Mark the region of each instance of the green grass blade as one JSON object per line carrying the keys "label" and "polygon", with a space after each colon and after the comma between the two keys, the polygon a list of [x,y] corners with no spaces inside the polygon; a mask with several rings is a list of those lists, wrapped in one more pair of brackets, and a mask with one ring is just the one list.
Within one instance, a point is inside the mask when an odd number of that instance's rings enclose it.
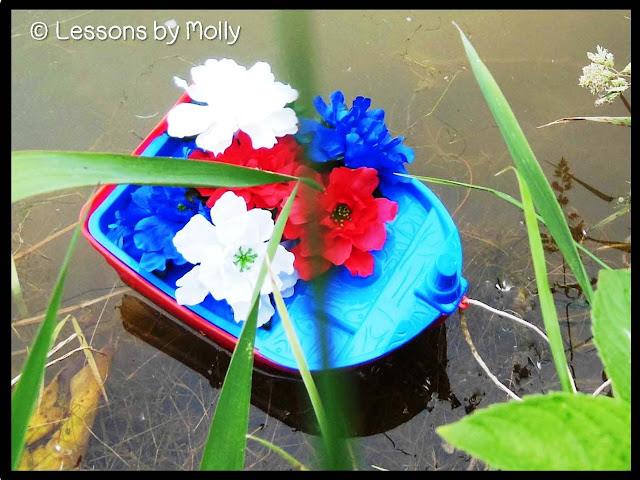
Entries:
{"label": "green grass blade", "polygon": [[321,186],[312,179],[302,178],[217,162],[188,160],[164,157],[143,157],[120,154],[40,151],[18,151],[11,154],[11,187],[12,203],[30,196],[71,187],[92,186],[103,184],[165,185],[189,187],[245,187],[289,181],[299,181],[321,191]]}
{"label": "green grass blade", "polygon": [[17,469],[21,459],[27,427],[35,406],[44,377],[44,372],[47,355],[51,347],[56,326],[57,313],[60,303],[65,279],[73,251],[79,237],[82,222],[80,222],[71,239],[48,305],[46,313],[32,346],[31,351],[26,361],[20,378],[13,393],[11,403],[11,461],[12,469]]}
{"label": "green grass blade", "polygon": [[275,279],[271,270],[269,270],[270,275],[273,286],[274,298],[277,310],[282,321],[287,338],[290,344],[300,372],[302,379],[307,391],[318,422],[323,439],[326,442],[330,441],[332,431],[329,426],[325,411],[318,391],[305,358],[298,338],[289,316],[286,306],[282,297],[276,286]]}
{"label": "green grass blade", "polygon": [[315,83],[316,75],[314,67],[317,63],[314,59],[316,41],[312,33],[312,20],[310,11],[300,10],[280,10],[275,13],[274,27],[277,33],[278,50],[284,64],[286,71],[281,77],[286,79],[299,93],[299,97],[295,103],[296,109],[306,117],[310,117],[315,112],[312,101],[318,92]]}
{"label": "green grass blade", "polygon": [[593,232],[593,231],[603,227],[617,218],[628,213],[630,213],[631,209],[630,205],[626,205],[620,209],[614,212],[596,224],[589,228],[589,232]]}
{"label": "green grass blade", "polygon": [[12,295],[20,313],[24,317],[28,316],[28,310],[22,294],[22,290],[21,288],[13,255],[11,255],[11,287]]}
{"label": "green grass blade", "polygon": [[593,290],[588,276],[574,243],[570,230],[555,196],[508,103],[491,73],[483,63],[472,45],[455,22],[453,23],[459,31],[465,50],[478,84],[482,92],[510,152],[518,171],[524,178],[531,192],[532,199],[539,213],[543,217],[551,235],[555,240],[566,261],[572,270],[588,301],[592,300]]}
{"label": "green grass blade", "polygon": [[247,438],[255,441],[267,447],[287,461],[295,468],[302,471],[307,471],[310,469],[300,462],[287,452],[281,448],[274,444],[264,439],[247,434]]}
{"label": "green grass blade", "polygon": [[[267,273],[267,264],[265,260],[262,264],[251,299],[252,308],[246,322],[243,326],[221,389],[219,398],[200,466],[200,470],[243,470],[244,464],[251,392],[254,354],[254,345],[257,322],[259,293]],[[298,183],[294,188],[279,216],[267,248],[267,255],[271,262],[281,239],[283,231],[299,186]]]}
{"label": "green grass blade", "polygon": [[631,127],[631,117],[622,117],[600,116],[593,117],[568,117],[559,119],[544,125],[540,126],[536,128],[542,128],[556,124],[567,123],[578,121],[589,121],[603,123],[607,123],[615,125]]}
{"label": "green grass blade", "polygon": [[575,391],[575,386],[570,375],[566,358],[555,305],[548,281],[545,257],[537,221],[530,192],[527,184],[518,172],[514,169],[519,184],[524,207],[525,219],[536,280],[541,310],[545,327],[545,332],[548,338],[559,380],[563,390],[570,393]]}
{"label": "green grass blade", "polygon": [[[424,182],[429,182],[446,185],[463,187],[491,193],[500,198],[517,207],[522,210],[523,206],[520,201],[503,192],[484,186],[476,185],[450,180],[431,177],[419,176],[415,175],[395,174],[410,178],[414,178]],[[580,243],[574,240],[576,247],[582,251],[602,267],[608,270],[612,269],[599,258]],[[536,217],[541,223],[545,224],[544,219],[536,213]]]}

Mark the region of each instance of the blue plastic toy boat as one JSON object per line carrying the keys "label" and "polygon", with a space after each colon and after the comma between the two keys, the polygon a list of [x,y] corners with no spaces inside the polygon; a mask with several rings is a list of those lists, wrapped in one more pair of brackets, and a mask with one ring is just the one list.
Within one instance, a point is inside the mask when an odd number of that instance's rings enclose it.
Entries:
{"label": "blue plastic toy boat", "polygon": [[[468,281],[461,275],[462,249],[458,231],[446,209],[433,192],[417,180],[388,187],[381,192],[384,196],[398,203],[398,213],[395,219],[387,224],[387,241],[381,250],[372,252],[375,259],[374,273],[367,277],[353,277],[345,267],[333,267],[326,273],[325,296],[323,305],[316,305],[312,284],[300,280],[295,286],[295,293],[285,302],[310,369],[314,371],[355,366],[375,360],[398,348],[428,328],[440,322],[457,309],[468,287]],[[107,238],[109,227],[115,220],[115,212],[135,186],[127,185],[103,187],[93,200],[83,231],[85,236],[118,272],[125,282],[179,319],[228,349],[234,349],[243,324],[234,322],[232,308],[224,301],[216,301],[209,295],[200,305],[182,306],[175,301],[175,283],[192,265],[168,268],[162,277],[140,269],[138,262]],[[280,319],[276,312],[267,328],[258,328],[255,341],[255,361],[258,366],[289,372],[297,372],[297,365]],[[166,123],[161,123],[133,153],[144,156],[186,157],[185,140],[172,138],[166,134]],[[323,359],[320,337],[320,321],[325,325],[326,355]]]}

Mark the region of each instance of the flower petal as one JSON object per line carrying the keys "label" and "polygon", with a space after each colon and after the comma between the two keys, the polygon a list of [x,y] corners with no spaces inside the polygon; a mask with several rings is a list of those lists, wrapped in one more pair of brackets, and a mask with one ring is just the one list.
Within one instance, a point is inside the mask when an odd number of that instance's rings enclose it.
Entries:
{"label": "flower petal", "polygon": [[265,148],[271,148],[276,144],[277,140],[272,128],[268,123],[260,122],[256,122],[251,124],[243,124],[241,130],[251,138],[252,145],[254,149]]}
{"label": "flower petal", "polygon": [[353,245],[358,249],[363,251],[380,250],[386,241],[387,235],[386,228],[383,223],[370,223],[362,235],[353,238]]}
{"label": "flower petal", "polygon": [[277,137],[282,137],[286,135],[298,133],[298,120],[295,111],[290,108],[283,108],[272,113],[264,119],[263,123],[267,124],[272,130]]}
{"label": "flower petal", "polygon": [[166,266],[166,257],[158,252],[144,252],[140,260],[140,267],[146,271],[151,272],[155,270],[164,271]]}
{"label": "flower petal", "polygon": [[167,115],[167,132],[169,136],[180,138],[188,137],[200,134],[208,129],[211,125],[213,117],[213,112],[211,108],[207,106],[190,103],[181,103],[173,108]]}
{"label": "flower petal", "polygon": [[348,269],[352,276],[357,276],[366,277],[372,274],[374,269],[374,258],[369,252],[365,252],[358,249],[354,248],[351,253],[350,257],[344,262],[344,266]]}
{"label": "flower petal", "polygon": [[206,297],[209,292],[206,286],[199,279],[201,268],[198,264],[183,276],[176,281],[177,288],[175,294],[176,299],[178,304],[183,305],[195,305],[201,303]]}
{"label": "flower petal", "polygon": [[255,240],[256,243],[267,242],[272,236],[274,228],[274,223],[271,214],[268,210],[260,209],[252,209],[247,212],[246,217],[246,223],[256,229],[255,232],[256,235]]}
{"label": "flower petal", "polygon": [[[260,327],[269,321],[275,312],[274,308],[268,295],[260,295],[259,300],[257,326]],[[250,300],[230,303],[234,314],[234,320],[239,323],[239,322],[246,321],[250,312]]]}
{"label": "flower petal", "polygon": [[395,202],[385,198],[376,198],[375,201],[377,205],[378,214],[377,218],[378,222],[387,222],[392,220],[396,217],[398,209],[398,204]]}
{"label": "flower petal", "polygon": [[200,148],[204,150],[210,151],[216,155],[222,153],[232,144],[234,134],[238,129],[238,124],[234,121],[227,121],[225,122],[219,121],[213,123],[204,131],[197,136],[196,141],[196,145]]}
{"label": "flower petal", "polygon": [[175,235],[172,242],[180,254],[189,262],[194,264],[202,262],[206,256],[206,251],[211,245],[215,245],[217,241],[216,229],[201,213],[193,216],[185,226],[179,231]]}
{"label": "flower petal", "polygon": [[336,237],[333,241],[325,243],[323,254],[324,259],[325,258],[335,265],[342,265],[350,255],[352,250],[352,243],[350,240],[340,237]]}
{"label": "flower petal", "polygon": [[332,264],[321,256],[304,256],[296,254],[294,265],[301,279],[307,281],[328,270]]}
{"label": "flower petal", "polygon": [[139,221],[134,228],[134,242],[136,247],[147,252],[162,250],[167,239],[173,237],[173,230],[170,223],[162,218],[155,216],[149,216]]}
{"label": "flower petal", "polygon": [[223,227],[221,226],[228,222],[244,216],[247,212],[247,207],[243,198],[231,191],[227,191],[219,198],[211,209],[211,219],[214,225]]}

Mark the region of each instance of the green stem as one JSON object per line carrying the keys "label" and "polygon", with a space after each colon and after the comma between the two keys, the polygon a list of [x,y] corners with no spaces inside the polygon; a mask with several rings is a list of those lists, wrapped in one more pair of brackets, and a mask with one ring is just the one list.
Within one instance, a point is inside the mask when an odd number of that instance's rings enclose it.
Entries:
{"label": "green stem", "polygon": [[543,315],[543,319],[552,354],[561,386],[568,393],[575,393],[575,386],[570,375],[566,358],[555,305],[548,282],[545,257],[533,204],[527,183],[521,177],[519,173],[514,169],[520,188],[524,208],[525,218],[536,280],[540,305]]}

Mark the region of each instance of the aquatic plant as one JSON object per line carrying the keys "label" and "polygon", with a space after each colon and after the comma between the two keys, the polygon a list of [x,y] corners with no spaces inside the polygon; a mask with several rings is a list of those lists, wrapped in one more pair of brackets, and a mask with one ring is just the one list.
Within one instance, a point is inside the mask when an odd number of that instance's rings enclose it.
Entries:
{"label": "aquatic plant", "polygon": [[[573,392],[567,373],[563,346],[560,337],[550,341],[554,361],[564,392],[525,396],[522,400],[478,410],[456,423],[440,427],[436,430],[447,441],[498,468],[525,470],[549,469],[568,470],[631,469],[630,435],[630,384],[631,340],[630,326],[631,280],[630,270],[600,270],[597,291],[592,295],[590,289],[584,292],[590,302],[594,340],[608,376],[613,386],[614,398],[603,398]],[[559,205],[556,199],[552,200],[558,208],[543,208],[548,200],[547,193],[529,194],[529,189],[540,185],[536,169],[522,168],[523,162],[535,160],[515,118],[497,84],[462,31],[458,29],[478,83],[516,164],[543,315],[546,332],[557,330],[557,316],[547,281],[544,254],[533,207],[534,202],[548,226],[551,216],[557,216],[557,223],[564,223],[564,228],[549,229],[563,254],[575,248],[573,240],[567,237],[568,226],[563,216],[558,215]],[[584,269],[579,257],[571,266],[577,276]]]}
{"label": "aquatic plant", "polygon": [[[614,67],[614,57],[608,50],[598,45],[596,53],[588,52],[587,56],[592,62],[582,69],[583,74],[579,78],[579,85],[590,90],[591,94],[599,96],[595,101],[595,106],[601,106],[612,103],[616,98],[620,98],[626,109],[631,113],[631,106],[623,94],[627,90],[631,87],[631,62],[621,71],[617,71]],[[631,127],[631,117],[595,116],[573,116],[559,119],[539,127],[540,128],[555,124],[579,121],[589,121]]]}
{"label": "aquatic plant", "polygon": [[591,63],[582,69],[583,74],[579,77],[579,85],[589,89],[592,94],[599,96],[595,101],[595,105],[598,106],[608,103],[612,103],[615,99],[619,97],[624,100],[623,92],[630,88],[631,70],[631,62],[621,71],[617,71],[614,67],[614,56],[606,49],[597,44],[597,53],[588,52],[587,55]]}

